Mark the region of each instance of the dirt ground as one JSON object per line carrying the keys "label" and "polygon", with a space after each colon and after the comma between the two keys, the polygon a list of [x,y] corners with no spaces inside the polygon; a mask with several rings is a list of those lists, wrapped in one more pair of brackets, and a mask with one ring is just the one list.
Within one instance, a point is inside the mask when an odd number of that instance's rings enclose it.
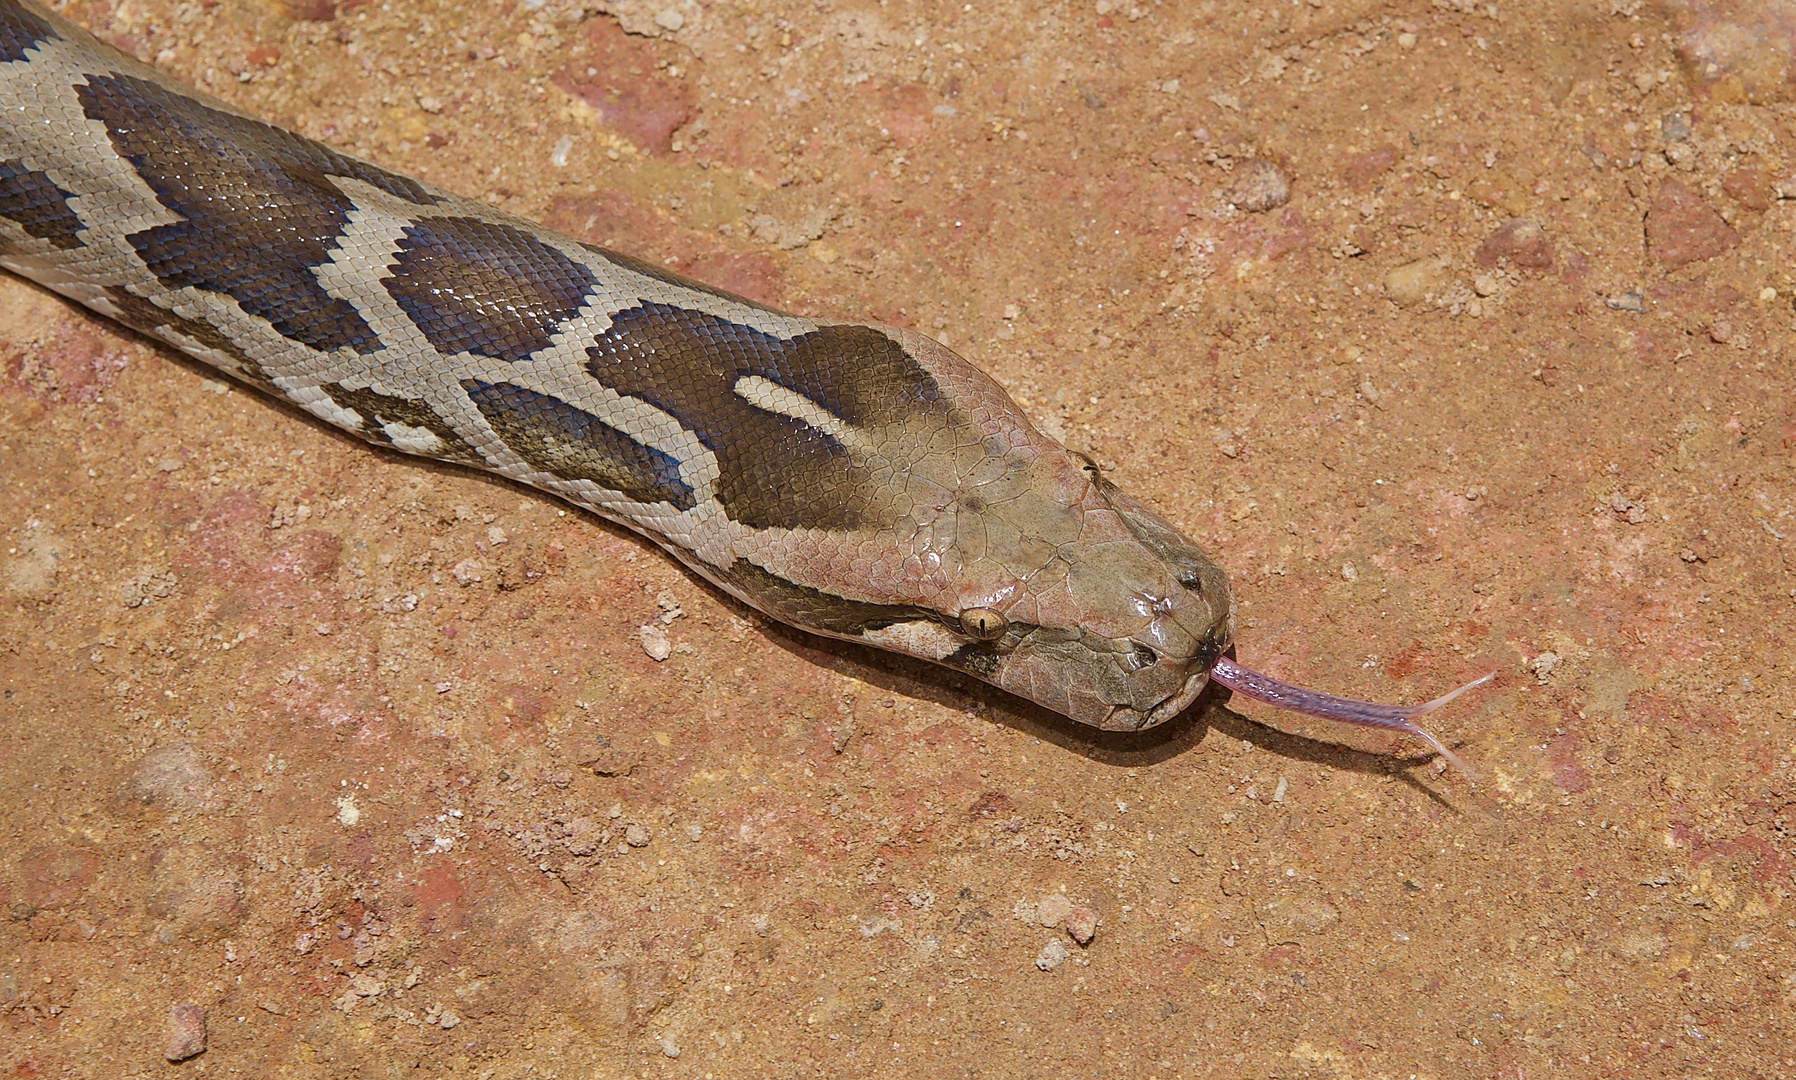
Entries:
{"label": "dirt ground", "polygon": [[[1119,483],[1183,524],[1233,576],[1242,663],[1342,694],[1415,702],[1490,669],[1498,681],[1433,718],[1482,779],[1446,774],[1414,744],[1207,695],[1183,717],[1140,737],[1102,737],[948,673],[788,632],[703,587],[650,545],[524,489],[364,447],[17,280],[0,280],[0,837],[0,1070],[13,1077],[237,1074],[304,1077],[1453,1077],[1796,1076],[1796,771],[1791,545],[1796,535],[1796,113],[1790,0],[1475,4],[1467,0],[1080,3],[636,0],[343,4],[78,2],[69,16],[249,112],[515,212],[801,313],[924,328],[999,378],[1044,430],[1096,455]],[[1062,927],[1086,909],[1097,926],[1083,948]],[[672,655],[650,659],[642,627],[666,633]]]}

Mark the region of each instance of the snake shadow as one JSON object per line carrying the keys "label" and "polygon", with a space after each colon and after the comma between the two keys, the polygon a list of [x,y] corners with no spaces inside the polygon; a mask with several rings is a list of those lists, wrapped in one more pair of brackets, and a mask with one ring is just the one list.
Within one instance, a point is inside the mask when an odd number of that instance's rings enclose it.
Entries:
{"label": "snake shadow", "polygon": [[[1105,731],[1085,725],[964,674],[923,661],[835,639],[821,638],[779,623],[763,620],[759,630],[768,640],[805,661],[895,694],[959,710],[977,712],[981,717],[1106,766],[1135,769],[1164,763],[1195,749],[1213,731],[1283,758],[1400,782],[1449,810],[1453,804],[1417,775],[1436,761],[1435,755],[1401,756],[1372,752],[1329,741],[1293,734],[1258,722],[1228,707],[1233,691],[1212,682],[1191,705],[1175,717],[1144,731]],[[740,608],[740,603],[718,591],[724,602]]]}

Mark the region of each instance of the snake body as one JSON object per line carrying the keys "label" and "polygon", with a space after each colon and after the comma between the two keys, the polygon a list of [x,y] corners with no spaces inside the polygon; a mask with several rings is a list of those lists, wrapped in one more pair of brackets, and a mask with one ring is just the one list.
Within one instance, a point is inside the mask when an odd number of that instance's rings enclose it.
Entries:
{"label": "snake body", "polygon": [[17,0],[0,0],[0,265],[371,442],[512,477],[637,531],[740,600],[788,624],[948,665],[1097,728],[1137,730],[1173,717],[1199,693],[1234,632],[1227,576],[1171,525],[1105,479],[1092,462],[1038,432],[994,381],[930,338],[904,329],[805,320],[671,274],[648,262],[583,243],[245,116],[110,48],[56,15]]}

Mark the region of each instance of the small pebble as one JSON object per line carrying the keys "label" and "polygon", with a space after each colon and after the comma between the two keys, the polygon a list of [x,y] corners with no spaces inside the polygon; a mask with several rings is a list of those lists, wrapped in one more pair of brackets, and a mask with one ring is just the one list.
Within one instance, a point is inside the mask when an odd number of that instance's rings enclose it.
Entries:
{"label": "small pebble", "polygon": [[1770,208],[1776,198],[1775,186],[1768,172],[1763,167],[1743,166],[1732,170],[1723,177],[1721,188],[1723,193],[1745,208],[1761,212]]}
{"label": "small pebble", "polygon": [[1635,313],[1644,313],[1646,309],[1643,295],[1637,290],[1630,290],[1622,294],[1611,296],[1605,298],[1605,305],[1613,310],[1624,311]]}
{"label": "small pebble", "polygon": [[1065,927],[1070,937],[1082,947],[1088,946],[1095,936],[1097,920],[1096,914],[1092,909],[1085,907],[1074,907],[1066,919]]}
{"label": "small pebble", "polygon": [[627,826],[625,833],[625,841],[630,847],[639,848],[647,846],[651,840],[650,832],[646,827],[638,823],[633,823]]}
{"label": "small pebble", "polygon": [[1649,249],[1657,260],[1668,269],[1674,270],[1694,262],[1710,259],[1741,244],[1740,236],[1723,218],[1698,195],[1674,179],[1663,183],[1654,199],[1646,220],[1646,232]]}
{"label": "small pebble", "polygon": [[1550,241],[1541,223],[1530,218],[1517,218],[1499,227],[1477,249],[1474,257],[1479,266],[1490,267],[1505,265],[1530,270],[1550,270],[1554,265],[1554,252]]}
{"label": "small pebble", "polygon": [[1252,158],[1243,162],[1235,168],[1233,181],[1225,197],[1227,201],[1242,210],[1252,213],[1260,213],[1285,205],[1291,198],[1291,183],[1289,178],[1277,164],[1265,158]]}
{"label": "small pebble", "polygon": [[1538,654],[1530,665],[1540,685],[1547,685],[1552,673],[1561,661],[1561,657],[1557,654],[1549,651]]}
{"label": "small pebble", "polygon": [[681,1053],[680,1047],[669,1037],[664,1035],[658,1040],[658,1044],[661,1051],[667,1058],[674,1059],[679,1057]]}
{"label": "small pebble", "polygon": [[639,628],[639,635],[644,652],[653,660],[657,662],[665,661],[672,654],[672,646],[664,629],[654,624],[645,624]]}
{"label": "small pebble", "polygon": [[1691,137],[1692,131],[1688,116],[1684,112],[1674,111],[1666,115],[1661,122],[1661,134],[1666,142],[1681,142]]}
{"label": "small pebble", "polygon": [[1052,971],[1062,964],[1070,954],[1068,948],[1058,940],[1050,940],[1041,950],[1035,961],[1036,967],[1040,970],[1046,972]]}
{"label": "small pebble", "polygon": [[1048,894],[1036,906],[1037,921],[1044,927],[1059,927],[1063,925],[1073,909],[1071,902],[1064,895]]}
{"label": "small pebble", "polygon": [[1444,278],[1444,268],[1439,259],[1420,259],[1396,267],[1386,274],[1384,285],[1386,292],[1390,299],[1402,306],[1413,306],[1421,302],[1440,285]]}
{"label": "small pebble", "polygon": [[207,1050],[207,1035],[205,1018],[201,1009],[196,1003],[189,1001],[175,1004],[170,1009],[162,1046],[163,1055],[169,1062],[180,1062],[195,1056]]}
{"label": "small pebble", "polygon": [[[657,13],[654,17],[654,23],[659,27],[670,32],[678,32],[683,26],[685,17],[677,10],[669,8]],[[673,1057],[677,1056],[677,1050],[667,1056]]]}

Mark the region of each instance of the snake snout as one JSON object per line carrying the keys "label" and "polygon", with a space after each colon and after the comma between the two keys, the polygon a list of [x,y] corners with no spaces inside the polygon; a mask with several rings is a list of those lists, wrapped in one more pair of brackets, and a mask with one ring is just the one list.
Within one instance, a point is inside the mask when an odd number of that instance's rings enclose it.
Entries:
{"label": "snake snout", "polygon": [[1214,609],[1207,602],[1164,605],[1153,620],[1119,650],[1117,663],[1129,688],[1127,704],[1118,703],[1102,726],[1111,728],[1142,729],[1168,720],[1189,706],[1208,684],[1211,666],[1232,641],[1231,624],[1226,608]]}

